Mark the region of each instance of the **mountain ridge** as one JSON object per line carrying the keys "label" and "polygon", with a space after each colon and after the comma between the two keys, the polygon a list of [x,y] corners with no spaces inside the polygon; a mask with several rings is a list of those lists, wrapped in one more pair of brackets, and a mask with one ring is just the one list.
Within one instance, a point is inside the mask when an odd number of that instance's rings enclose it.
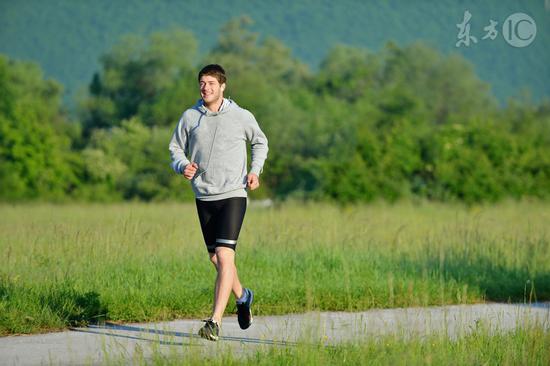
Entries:
{"label": "mountain ridge", "polygon": [[[166,1],[151,2],[140,0],[121,2],[97,1],[93,3],[30,0],[25,2],[0,1],[0,52],[15,58],[35,61],[41,65],[47,76],[59,80],[65,87],[67,95],[73,96],[88,85],[94,72],[99,69],[99,57],[106,52],[125,34],[145,35],[173,27],[180,27],[195,33],[202,55],[214,46],[221,26],[232,18],[246,14],[256,22],[250,27],[262,37],[271,36],[278,38],[290,48],[295,56],[315,69],[335,44],[345,44],[377,51],[390,40],[402,45],[420,40],[431,45],[444,53],[456,52],[471,61],[480,77],[491,84],[493,92],[501,102],[526,90],[535,100],[550,96],[550,51],[546,45],[550,44],[550,13],[545,9],[543,1],[515,1],[507,0],[496,2],[451,1],[408,3],[400,1],[377,1],[373,2],[345,1],[336,3],[327,1],[281,1],[276,3],[214,0],[207,9],[198,0],[188,0],[183,4]],[[526,13],[536,21],[537,33],[534,43],[524,48],[515,48],[507,44],[502,36],[502,24],[507,16],[516,12]],[[479,41],[467,47],[456,47],[458,27],[466,10],[472,14],[471,33]],[[497,21],[498,37],[494,40],[482,40],[484,29],[491,19]]]}

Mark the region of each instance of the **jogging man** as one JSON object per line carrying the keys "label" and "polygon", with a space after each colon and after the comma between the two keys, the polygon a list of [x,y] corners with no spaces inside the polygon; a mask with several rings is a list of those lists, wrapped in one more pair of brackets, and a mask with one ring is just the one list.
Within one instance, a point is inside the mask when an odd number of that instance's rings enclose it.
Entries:
{"label": "jogging man", "polygon": [[[253,190],[259,187],[259,177],[268,152],[268,141],[254,117],[249,111],[240,107],[233,101],[223,97],[226,84],[225,70],[219,65],[213,64],[204,67],[199,73],[198,77],[201,99],[191,108],[184,112],[176,128],[169,145],[173,170],[190,180],[196,199],[196,205],[203,235],[210,259],[217,271],[214,294],[214,303],[212,315],[198,332],[201,337],[214,341],[218,339],[221,320],[231,293],[235,296],[237,305],[239,326],[246,330],[252,323],[251,306],[254,294],[250,289],[242,287],[238,277],[235,261],[235,251],[247,204],[247,189]],[[251,169],[247,171],[247,140],[251,145]]]}

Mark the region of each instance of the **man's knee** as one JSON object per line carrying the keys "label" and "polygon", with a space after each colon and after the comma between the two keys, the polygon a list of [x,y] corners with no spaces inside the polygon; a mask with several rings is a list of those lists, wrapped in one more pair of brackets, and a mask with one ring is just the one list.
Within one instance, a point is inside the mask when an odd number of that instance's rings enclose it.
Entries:
{"label": "man's knee", "polygon": [[215,258],[216,256],[217,265],[221,267],[233,266],[234,264],[234,258],[235,254],[234,250],[229,248],[223,247],[217,247],[216,249],[216,253]]}
{"label": "man's knee", "polygon": [[218,266],[217,260],[215,256],[214,256],[210,258],[211,263],[216,267]]}
{"label": "man's knee", "polygon": [[212,264],[217,268],[218,264],[217,259],[217,257],[215,253],[209,253],[209,258]]}

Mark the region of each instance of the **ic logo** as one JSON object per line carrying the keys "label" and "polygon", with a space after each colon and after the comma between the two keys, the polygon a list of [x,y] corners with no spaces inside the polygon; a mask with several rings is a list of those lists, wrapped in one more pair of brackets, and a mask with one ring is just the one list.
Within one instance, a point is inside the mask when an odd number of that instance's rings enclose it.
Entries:
{"label": "ic logo", "polygon": [[517,48],[525,47],[532,43],[536,35],[536,23],[530,16],[524,13],[513,13],[504,22],[502,28],[502,34],[507,43],[514,47],[519,47]]}

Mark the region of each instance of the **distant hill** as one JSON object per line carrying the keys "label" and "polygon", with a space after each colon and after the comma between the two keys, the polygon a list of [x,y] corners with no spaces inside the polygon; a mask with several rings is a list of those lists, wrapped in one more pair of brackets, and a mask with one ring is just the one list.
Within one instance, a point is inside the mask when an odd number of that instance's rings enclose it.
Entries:
{"label": "distant hill", "polygon": [[[181,2],[136,0],[121,1],[105,0],[88,1],[44,0],[0,0],[0,52],[13,58],[33,60],[39,63],[47,75],[63,82],[68,95],[72,95],[90,82],[93,72],[99,69],[98,57],[111,47],[123,34],[132,33],[143,35],[175,26],[185,28],[193,32],[199,41],[202,53],[208,50],[215,44],[220,26],[233,17],[247,13],[256,23],[251,27],[262,36],[273,36],[280,39],[291,48],[296,56],[315,68],[333,44],[340,43],[377,50],[390,39],[402,45],[421,40],[446,53],[457,51],[473,62],[480,77],[490,83],[494,94],[502,101],[528,88],[535,100],[550,96],[550,10],[543,0],[521,1],[510,0],[476,1],[454,1],[448,0],[412,2],[394,0],[369,2],[345,0],[341,1],[313,0],[298,1],[284,0],[280,1],[210,0],[207,7],[203,1],[191,0]],[[502,25],[508,16],[520,11],[531,16],[536,21],[537,33],[534,42],[526,48],[515,48],[506,43],[502,34]],[[462,22],[465,9],[472,13],[470,33],[479,41],[467,47],[456,48],[458,29],[456,24]],[[496,40],[482,39],[491,19],[498,22]]]}

